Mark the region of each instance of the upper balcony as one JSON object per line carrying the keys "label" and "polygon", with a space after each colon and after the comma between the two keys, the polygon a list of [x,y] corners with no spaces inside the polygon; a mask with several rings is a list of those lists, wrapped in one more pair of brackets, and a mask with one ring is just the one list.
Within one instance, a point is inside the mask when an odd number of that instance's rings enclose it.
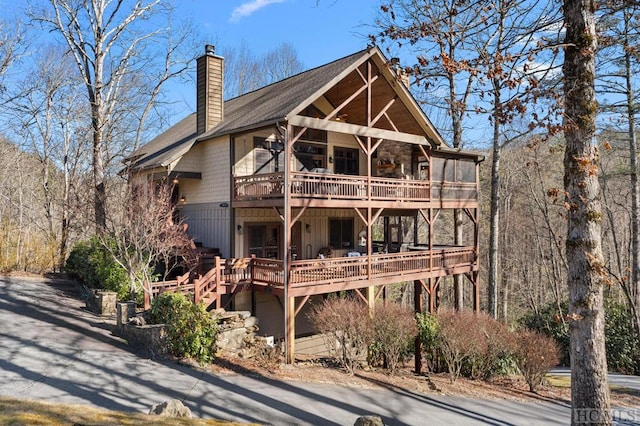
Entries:
{"label": "upper balcony", "polygon": [[234,190],[233,203],[235,207],[258,207],[283,205],[286,196],[292,207],[364,207],[368,206],[390,208],[425,208],[429,205],[445,208],[472,208],[478,206],[478,188],[476,182],[431,182],[424,180],[389,178],[308,172],[292,172],[289,183],[285,189],[283,172],[234,177]]}

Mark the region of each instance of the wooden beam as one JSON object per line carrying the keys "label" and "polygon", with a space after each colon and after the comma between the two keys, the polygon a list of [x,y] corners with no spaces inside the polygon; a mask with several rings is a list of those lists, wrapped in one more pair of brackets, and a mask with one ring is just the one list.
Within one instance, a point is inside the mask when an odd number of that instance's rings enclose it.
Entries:
{"label": "wooden beam", "polygon": [[361,93],[369,87],[365,84],[357,90],[344,101],[324,118],[321,120],[326,121],[330,120],[336,116],[339,111],[347,105]]}
{"label": "wooden beam", "polygon": [[277,206],[273,206],[273,210],[275,211],[277,217],[278,216],[280,220],[280,221],[284,223],[284,216],[280,211],[279,207]]}
{"label": "wooden beam", "polygon": [[424,211],[424,209],[419,209],[418,211],[420,214],[425,220],[429,225],[431,222],[431,220]]}
{"label": "wooden beam", "polygon": [[411,134],[392,131],[383,129],[373,128],[347,123],[332,121],[325,121],[321,119],[296,115],[288,118],[290,125],[308,127],[323,130],[374,138],[379,139],[385,139],[419,145],[428,145],[429,143],[425,136]]}
{"label": "wooden beam", "polygon": [[293,364],[295,357],[295,312],[296,310],[295,297],[287,297],[285,315],[285,331],[286,335],[285,362],[288,364]]}
{"label": "wooden beam", "polygon": [[385,285],[381,285],[377,292],[375,294],[374,300],[377,300],[382,294],[385,289],[386,286]]}
{"label": "wooden beam", "polygon": [[364,153],[369,157],[370,155],[370,153],[366,145],[359,136],[355,135],[353,135],[354,138]]}
{"label": "wooden beam", "polygon": [[430,288],[429,295],[430,293],[429,302],[429,312],[432,316],[435,313],[437,308],[436,303],[436,298],[437,288],[439,283],[439,279],[428,278],[429,286],[429,290]]}
{"label": "wooden beam", "polygon": [[355,210],[357,214],[365,224],[367,226],[369,226],[368,220],[364,216],[360,211],[359,208],[355,207],[354,206],[354,210]]}
{"label": "wooden beam", "polygon": [[[368,300],[367,296],[363,295],[363,294],[361,291],[361,289],[355,289],[356,294],[357,294],[364,303],[368,305]],[[368,290],[368,287],[367,288]]]}
{"label": "wooden beam", "polygon": [[291,138],[290,143],[292,145],[302,136],[307,129],[308,128],[304,127],[296,134],[295,134],[293,138]]}
{"label": "wooden beam", "polygon": [[374,145],[373,145],[371,150],[372,152],[376,150],[384,140],[385,139],[379,138],[381,139],[377,139],[377,140]]}
{"label": "wooden beam", "polygon": [[372,119],[371,125],[375,125],[378,121],[383,115],[388,117],[386,113],[389,108],[395,103],[396,99],[395,97],[388,102],[378,114],[377,116]]}
{"label": "wooden beam", "polygon": [[431,157],[430,156],[426,151],[427,150],[425,150],[423,145],[420,145],[419,148],[422,154],[427,158]]}
{"label": "wooden beam", "polygon": [[292,219],[291,226],[291,227],[295,224],[305,211],[307,207],[305,206],[303,206],[296,216]]}
{"label": "wooden beam", "polygon": [[392,127],[394,131],[398,131],[398,129],[397,127],[391,118],[386,112],[384,115],[387,119]]}
{"label": "wooden beam", "polygon": [[180,171],[174,170],[169,173],[169,176],[168,176],[170,180],[176,178],[178,179],[182,178],[191,179],[196,179],[201,180],[202,178],[202,173],[198,172],[194,172]]}
{"label": "wooden beam", "polygon": [[[422,289],[423,287],[422,280],[414,280],[414,310],[416,314],[421,314],[423,310],[422,297]],[[419,375],[421,374],[422,366],[422,343],[419,335],[415,337],[414,358],[414,372]]]}
{"label": "wooden beam", "polygon": [[307,301],[309,300],[310,296],[311,295],[307,295],[303,297],[303,298],[296,308],[294,313],[294,317],[296,317],[299,313]]}
{"label": "wooden beam", "polygon": [[374,214],[371,220],[371,223],[375,222],[379,217],[381,213],[382,213],[384,209],[383,208],[379,208]]}
{"label": "wooden beam", "polygon": [[376,294],[375,293],[375,286],[368,286],[370,287],[366,287],[366,300],[370,313],[374,313],[373,312],[375,308],[375,302],[377,298]]}
{"label": "wooden beam", "polygon": [[477,218],[475,212],[472,212],[471,209],[467,208],[464,208],[463,210],[469,218],[474,224],[477,223]]}

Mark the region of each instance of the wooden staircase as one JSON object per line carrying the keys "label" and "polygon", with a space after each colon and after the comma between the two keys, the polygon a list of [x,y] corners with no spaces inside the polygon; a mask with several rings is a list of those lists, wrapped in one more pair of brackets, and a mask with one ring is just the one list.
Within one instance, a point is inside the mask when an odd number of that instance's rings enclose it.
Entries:
{"label": "wooden staircase", "polygon": [[234,292],[238,285],[251,284],[251,259],[223,259],[215,256],[212,268],[202,274],[191,271],[173,280],[150,283],[145,287],[144,308],[149,310],[152,299],[165,292],[180,292],[193,298],[193,303],[204,303],[208,310],[215,304],[215,308],[221,308],[222,295]]}

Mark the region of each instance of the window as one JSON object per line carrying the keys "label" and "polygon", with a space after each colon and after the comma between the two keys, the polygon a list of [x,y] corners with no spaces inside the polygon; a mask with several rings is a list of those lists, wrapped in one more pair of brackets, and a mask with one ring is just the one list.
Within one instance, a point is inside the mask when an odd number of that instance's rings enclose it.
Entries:
{"label": "window", "polygon": [[330,246],[336,249],[352,249],[354,246],[354,222],[353,218],[334,218],[329,220],[329,242]]}
{"label": "window", "polygon": [[311,170],[315,168],[326,168],[325,162],[326,156],[326,146],[309,143],[295,143],[294,148],[295,155],[302,166],[301,170]]}
{"label": "window", "polygon": [[245,226],[248,234],[247,241],[247,255],[255,255],[259,258],[270,258],[275,259],[279,258],[280,252],[280,243],[281,239],[280,232],[280,224],[250,224]]}
{"label": "window", "polygon": [[279,170],[284,163],[284,155],[283,151],[277,152],[271,152],[266,148],[267,144],[267,138],[263,137],[254,136],[253,139],[254,150],[253,148],[254,158],[254,173],[271,173],[279,171]]}
{"label": "window", "polygon": [[357,175],[359,174],[359,151],[356,149],[345,148],[339,147],[334,147],[334,172],[338,174]]}

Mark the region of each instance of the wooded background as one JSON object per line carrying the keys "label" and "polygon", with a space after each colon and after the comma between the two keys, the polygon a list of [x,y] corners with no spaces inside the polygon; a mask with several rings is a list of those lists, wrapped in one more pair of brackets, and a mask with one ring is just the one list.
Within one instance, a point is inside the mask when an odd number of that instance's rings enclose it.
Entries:
{"label": "wooded background", "polygon": [[[204,44],[197,28],[172,20],[172,2],[152,1],[135,6],[135,2],[106,3],[103,10],[95,10],[88,1],[40,1],[17,20],[0,19],[0,271],[60,272],[71,247],[105,228],[110,212],[118,210],[125,181],[120,174],[123,158],[168,124],[171,108],[163,94],[166,82],[192,79],[195,61]],[[444,3],[408,0],[382,3],[379,17],[370,26],[370,41],[379,44],[410,76],[414,95],[451,145],[483,152],[487,157],[481,168],[481,272],[482,308],[506,323],[555,304],[561,322],[566,312],[568,260],[565,255],[567,204],[563,175],[562,76],[563,42],[562,11],[558,2],[493,0]],[[626,305],[639,325],[640,295],[636,134],[639,17],[636,4],[601,2],[597,17],[599,36],[596,89],[598,104],[597,138],[593,142],[600,155],[601,218],[606,298]],[[260,57],[244,44],[220,52],[226,59],[226,97],[232,97],[304,70],[295,50],[287,43]],[[443,303],[455,304],[457,285],[443,285]],[[53,36],[44,46],[36,43],[33,33],[48,30]],[[102,17],[93,27],[87,23],[98,15]],[[101,65],[95,52],[103,54],[106,62]],[[144,25],[151,18],[155,28]]]}

